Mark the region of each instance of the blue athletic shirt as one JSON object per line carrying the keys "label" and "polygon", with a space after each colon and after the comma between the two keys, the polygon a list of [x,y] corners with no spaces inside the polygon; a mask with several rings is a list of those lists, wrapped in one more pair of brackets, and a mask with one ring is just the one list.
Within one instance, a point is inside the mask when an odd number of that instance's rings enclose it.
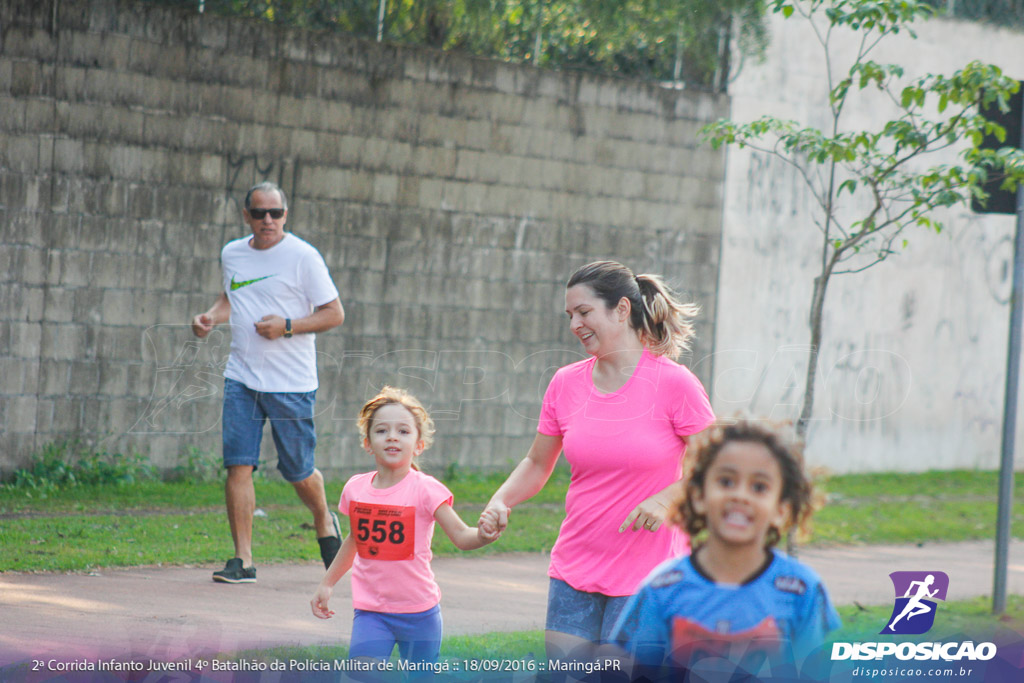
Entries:
{"label": "blue athletic shirt", "polygon": [[780,655],[803,657],[823,643],[826,633],[839,627],[840,621],[823,584],[813,570],[785,554],[772,549],[764,568],[741,585],[719,584],[710,579],[689,556],[668,560],[652,571],[626,605],[612,634],[612,641],[622,646],[642,665],[686,667],[695,658],[712,655],[736,661],[747,660],[755,653],[760,661]]}

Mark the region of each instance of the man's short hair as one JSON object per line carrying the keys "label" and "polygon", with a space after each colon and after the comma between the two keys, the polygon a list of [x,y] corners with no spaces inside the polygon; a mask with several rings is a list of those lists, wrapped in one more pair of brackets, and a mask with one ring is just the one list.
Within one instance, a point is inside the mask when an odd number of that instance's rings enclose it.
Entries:
{"label": "man's short hair", "polygon": [[275,183],[269,181],[265,181],[251,187],[245,197],[244,204],[244,208],[248,211],[251,207],[251,197],[256,192],[277,192],[281,200],[282,206],[286,211],[288,207],[286,195],[283,190]]}

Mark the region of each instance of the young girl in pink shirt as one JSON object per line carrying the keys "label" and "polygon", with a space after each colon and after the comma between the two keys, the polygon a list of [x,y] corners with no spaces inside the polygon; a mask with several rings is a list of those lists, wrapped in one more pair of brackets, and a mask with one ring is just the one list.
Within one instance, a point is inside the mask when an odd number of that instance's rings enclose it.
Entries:
{"label": "young girl in pink shirt", "polygon": [[328,606],[335,584],[352,568],[352,594],[355,611],[349,657],[387,660],[397,643],[400,657],[411,662],[428,663],[436,662],[441,645],[442,621],[439,607],[440,591],[430,566],[432,554],[430,545],[436,520],[458,549],[473,550],[494,541],[498,535],[467,526],[452,508],[453,494],[438,480],[420,471],[414,460],[431,445],[435,429],[432,420],[417,398],[400,389],[386,387],[361,409],[358,422],[364,449],[376,459],[376,470],[353,476],[344,487],[338,509],[350,518],[351,530],[310,602],[314,616],[326,620],[335,614]]}

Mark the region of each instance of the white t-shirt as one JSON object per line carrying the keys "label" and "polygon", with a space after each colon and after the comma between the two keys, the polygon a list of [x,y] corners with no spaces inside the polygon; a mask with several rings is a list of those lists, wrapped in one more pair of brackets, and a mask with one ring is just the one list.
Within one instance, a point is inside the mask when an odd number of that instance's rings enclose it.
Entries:
{"label": "white t-shirt", "polygon": [[222,249],[221,258],[224,288],[231,305],[230,323],[232,335],[229,359],[224,374],[254,390],[264,392],[308,392],[318,388],[314,334],[296,334],[290,338],[265,339],[256,333],[254,323],[269,314],[294,319],[309,316],[315,308],[340,297],[322,257],[314,247],[291,233],[286,233],[281,241],[269,249],[259,250],[250,246],[251,235],[230,242]]}

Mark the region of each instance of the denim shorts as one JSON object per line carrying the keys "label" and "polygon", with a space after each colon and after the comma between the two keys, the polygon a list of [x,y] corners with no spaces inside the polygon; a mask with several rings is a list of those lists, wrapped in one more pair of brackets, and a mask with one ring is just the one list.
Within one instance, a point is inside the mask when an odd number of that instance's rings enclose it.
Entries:
{"label": "denim shorts", "polygon": [[225,467],[240,465],[258,467],[264,424],[269,419],[278,457],[278,469],[286,481],[293,483],[304,480],[313,474],[316,439],[313,416],[316,391],[306,392],[258,392],[237,381],[226,378],[225,383],[223,407],[223,459]]}
{"label": "denim shorts", "polygon": [[386,613],[355,609],[349,653],[350,658],[367,657],[382,660],[389,658],[397,643],[401,659],[414,662],[437,662],[442,638],[443,624],[439,604],[430,609],[419,613]]}
{"label": "denim shorts", "polygon": [[630,596],[607,596],[603,594],[578,591],[562,580],[550,578],[549,588],[546,629],[576,636],[595,643],[608,643],[615,625]]}

